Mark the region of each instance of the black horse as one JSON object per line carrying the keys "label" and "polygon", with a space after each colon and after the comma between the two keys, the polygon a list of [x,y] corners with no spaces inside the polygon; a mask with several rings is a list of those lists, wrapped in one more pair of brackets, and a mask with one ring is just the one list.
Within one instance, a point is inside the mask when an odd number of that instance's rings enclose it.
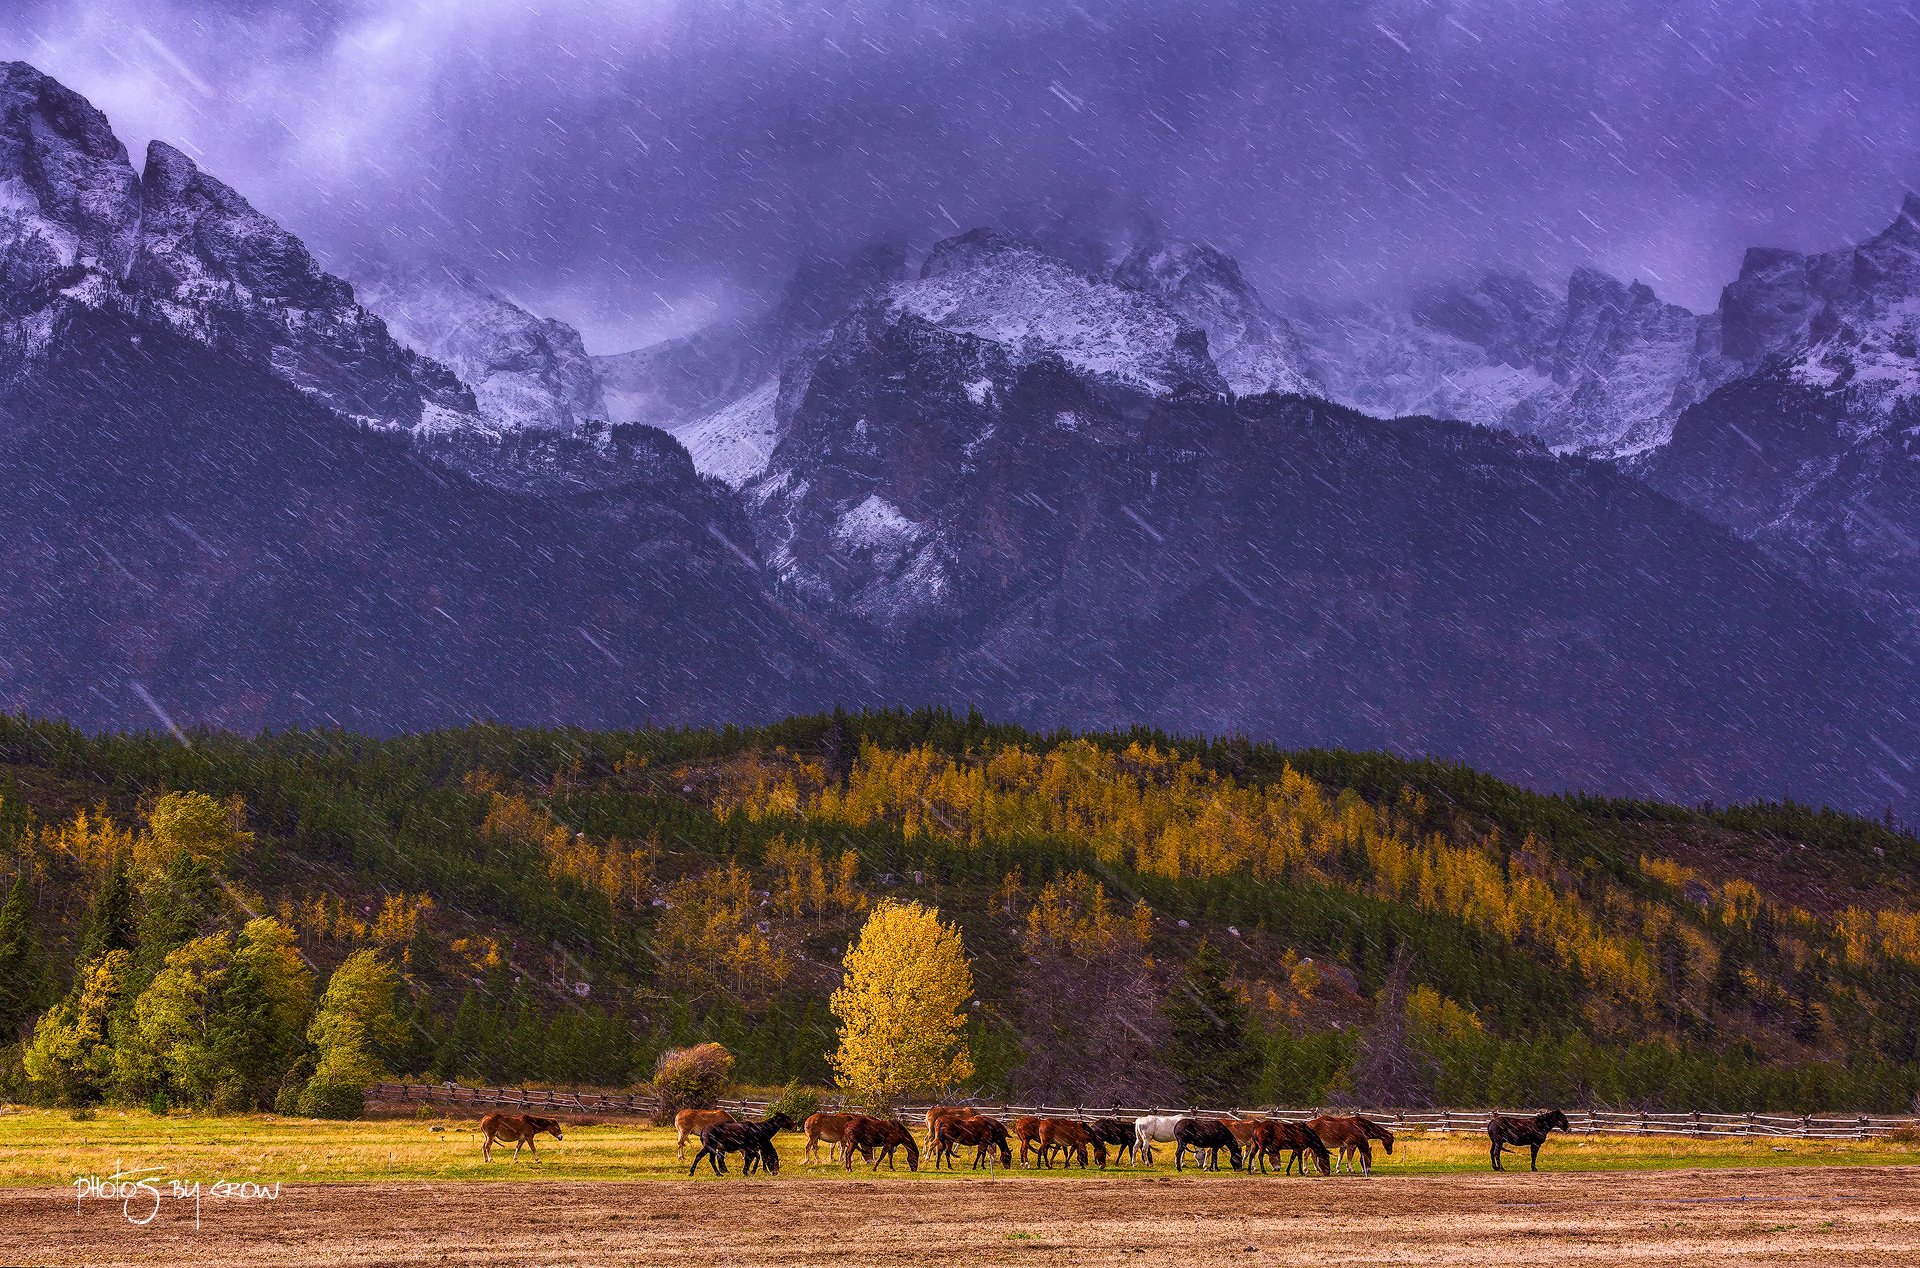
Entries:
{"label": "black horse", "polygon": [[1491,1145],[1491,1162],[1494,1170],[1503,1171],[1502,1153],[1505,1148],[1530,1148],[1530,1169],[1537,1171],[1537,1160],[1540,1149],[1553,1129],[1571,1132],[1569,1120],[1561,1110],[1553,1110],[1535,1116],[1525,1117],[1494,1115],[1490,1118],[1487,1129]]}
{"label": "black horse", "polygon": [[1175,1128],[1176,1156],[1176,1170],[1183,1170],[1183,1157],[1186,1150],[1191,1149],[1195,1152],[1197,1163],[1202,1169],[1218,1170],[1218,1152],[1222,1147],[1228,1150],[1233,1168],[1237,1170],[1243,1167],[1242,1150],[1237,1140],[1227,1126],[1219,1119],[1189,1117],[1180,1119]]}
{"label": "black horse", "polygon": [[778,1174],[779,1160],[771,1140],[779,1131],[795,1129],[792,1121],[785,1113],[777,1112],[756,1123],[728,1122],[712,1125],[701,1136],[702,1146],[689,1169],[689,1176],[693,1175],[702,1159],[706,1159],[717,1176],[726,1172],[725,1154],[732,1152],[743,1154],[743,1174],[751,1174],[757,1165],[765,1168],[769,1174]]}
{"label": "black horse", "polygon": [[1124,1156],[1130,1164],[1134,1161],[1136,1146],[1136,1134],[1133,1120],[1114,1117],[1090,1119],[1086,1124],[1094,1138],[1114,1148],[1114,1154],[1116,1163]]}

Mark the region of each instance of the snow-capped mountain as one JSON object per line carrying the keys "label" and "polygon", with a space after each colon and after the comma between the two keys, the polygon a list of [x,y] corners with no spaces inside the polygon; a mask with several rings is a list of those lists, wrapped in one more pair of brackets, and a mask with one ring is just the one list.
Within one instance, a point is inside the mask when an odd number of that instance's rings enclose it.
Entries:
{"label": "snow-capped mountain", "polygon": [[171,147],[155,144],[140,177],[99,111],[36,71],[17,63],[0,68],[0,487],[0,708],[57,714],[91,727],[331,725],[378,731],[496,719],[547,723],[770,716],[830,698],[854,699],[834,649],[810,641],[769,598],[739,508],[696,475],[679,445],[651,428],[547,430],[494,438],[452,372],[400,345],[297,240]]}
{"label": "snow-capped mountain", "polygon": [[240,357],[342,415],[376,427],[435,430],[470,425],[474,418],[473,396],[448,370],[395,344],[382,323],[356,304],[350,287],[320,268],[302,243],[171,146],[154,142],[138,175],[102,113],[25,62],[0,66],[0,275],[8,286],[6,332],[0,343],[15,371],[47,347],[73,307],[134,312],[224,355]]}
{"label": "snow-capped mountain", "polygon": [[797,268],[778,302],[765,312],[719,322],[688,335],[627,353],[592,358],[614,419],[644,423],[668,431],[686,446],[700,471],[737,488],[764,471],[776,442],[781,378],[791,359],[817,340],[859,300],[904,276],[905,250],[894,244],[880,242],[843,261],[814,257]]}
{"label": "snow-capped mountain", "polygon": [[1909,195],[1889,228],[1856,246],[1815,254],[1761,248],[1747,252],[1739,277],[1724,290],[1716,317],[1726,385],[1680,419],[1671,442],[1636,468],[1644,479],[1758,541],[1814,576],[1852,592],[1896,629],[1920,633],[1920,480],[1914,455],[1920,452],[1920,197]]}
{"label": "snow-capped mountain", "polygon": [[1295,322],[1310,369],[1331,398],[1378,416],[1420,415],[1455,418],[1536,437],[1556,451],[1608,457],[1627,457],[1663,445],[1679,412],[1704,394],[1703,361],[1712,350],[1696,314],[1662,301],[1643,283],[1628,285],[1590,268],[1572,273],[1564,297],[1556,297],[1525,278],[1492,272],[1470,286],[1444,286],[1423,294],[1405,311],[1386,306],[1308,310]]}
{"label": "snow-capped mountain", "polygon": [[[770,310],[584,369],[574,341],[464,277],[375,291],[408,340],[452,358],[482,392],[400,340],[290,235],[175,150],[156,144],[138,175],[97,111],[30,69],[12,66],[0,85],[0,671],[0,703],[110,727],[143,724],[158,701],[181,722],[409,727],[484,717],[589,723],[747,718],[836,702],[977,704],[1027,724],[1161,728],[1441,754],[1532,782],[1692,799],[1788,794],[1855,807],[1920,804],[1903,765],[1920,699],[1912,652],[1824,583],[1826,565],[1893,591],[1913,548],[1915,443],[1899,377],[1912,217],[1843,261],[1763,255],[1717,314],[1700,321],[1639,288],[1582,272],[1560,297],[1510,277],[1426,296],[1408,312],[1281,321],[1218,251],[1158,241],[1096,260],[983,230],[938,243],[915,271],[895,247],[804,267]],[[1297,391],[1305,386],[1405,413],[1461,414],[1525,435],[1416,416],[1383,421]],[[1620,463],[1556,454],[1548,447],[1643,457]],[[596,379],[612,423],[590,418]]]}
{"label": "snow-capped mountain", "polygon": [[1157,241],[1134,248],[1113,267],[1112,279],[1121,285],[1156,297],[1187,324],[1205,331],[1211,356],[1231,391],[1242,396],[1267,392],[1325,395],[1308,368],[1306,352],[1291,324],[1271,311],[1244,277],[1236,260],[1205,244]]}
{"label": "snow-capped mountain", "polygon": [[466,270],[443,265],[407,269],[385,268],[365,271],[356,279],[360,303],[384,320],[389,331],[405,346],[450,368],[472,389],[484,426],[500,436],[530,430],[566,430],[589,420],[607,420],[608,412],[600,381],[578,331],[562,321],[536,316]]}

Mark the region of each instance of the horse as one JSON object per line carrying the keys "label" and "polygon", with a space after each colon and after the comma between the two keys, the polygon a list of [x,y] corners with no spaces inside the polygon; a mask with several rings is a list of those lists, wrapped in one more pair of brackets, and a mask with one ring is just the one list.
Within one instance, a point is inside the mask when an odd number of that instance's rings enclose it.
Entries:
{"label": "horse", "polygon": [[1327,1145],[1338,1150],[1340,1167],[1351,1174],[1356,1154],[1363,1174],[1370,1177],[1372,1153],[1371,1142],[1375,1140],[1382,1142],[1388,1155],[1393,1153],[1395,1138],[1392,1131],[1360,1115],[1345,1116],[1323,1115],[1310,1120],[1307,1125]]}
{"label": "horse", "polygon": [[514,1160],[518,1158],[522,1145],[531,1150],[534,1162],[538,1162],[535,1138],[542,1132],[550,1133],[557,1141],[563,1139],[561,1122],[554,1119],[529,1115],[525,1116],[509,1115],[496,1111],[487,1113],[480,1121],[479,1128],[483,1135],[482,1148],[483,1160],[490,1162],[492,1144],[496,1138],[512,1140],[516,1145]]}
{"label": "horse", "polygon": [[1012,1167],[1013,1156],[1006,1127],[996,1120],[975,1114],[969,1117],[954,1115],[939,1117],[935,1122],[932,1141],[936,1165],[940,1165],[943,1157],[947,1165],[953,1165],[953,1158],[958,1145],[973,1145],[976,1149],[974,1168],[978,1169],[987,1159],[989,1149],[997,1149],[1003,1167]]}
{"label": "horse", "polygon": [[676,1130],[677,1161],[686,1161],[685,1146],[689,1137],[700,1138],[708,1128],[720,1123],[734,1121],[734,1115],[722,1109],[682,1109],[676,1113],[674,1121]]}
{"label": "horse", "polygon": [[810,1115],[805,1121],[806,1141],[803,1156],[804,1161],[813,1165],[819,1165],[817,1149],[819,1142],[826,1141],[830,1146],[829,1163],[834,1160],[843,1143],[845,1131],[854,1120],[863,1116],[852,1113],[834,1113],[820,1112]]}
{"label": "horse", "polygon": [[854,1152],[858,1152],[869,1159],[874,1171],[883,1157],[893,1170],[895,1150],[904,1147],[910,1171],[917,1172],[920,1157],[919,1146],[906,1126],[899,1121],[858,1115],[847,1125],[842,1141],[841,1150],[845,1168],[851,1171]]}
{"label": "horse", "polygon": [[1087,1124],[1079,1120],[1059,1118],[1042,1118],[1038,1124],[1039,1158],[1041,1166],[1050,1168],[1049,1155],[1055,1147],[1061,1151],[1064,1167],[1075,1160],[1082,1169],[1087,1168],[1089,1149],[1097,1166],[1104,1170],[1107,1164],[1106,1143],[1093,1133]]}
{"label": "horse", "polygon": [[795,1125],[784,1112],[776,1112],[757,1123],[730,1121],[713,1124],[701,1136],[701,1147],[689,1169],[689,1177],[695,1173],[701,1160],[705,1158],[716,1175],[726,1174],[725,1155],[730,1152],[743,1153],[743,1174],[751,1174],[756,1163],[772,1174],[778,1174],[778,1157],[771,1140],[780,1131],[793,1129]]}
{"label": "horse", "polygon": [[980,1117],[979,1111],[973,1106],[956,1106],[934,1105],[925,1110],[925,1128],[928,1140],[931,1142],[937,1119],[947,1116]]}
{"label": "horse", "polygon": [[1040,1126],[1043,1120],[1037,1116],[1025,1116],[1014,1119],[1009,1125],[1010,1136],[1019,1142],[1020,1149],[1019,1158],[1020,1165],[1024,1167],[1031,1165],[1029,1161],[1030,1150],[1037,1151]]}
{"label": "horse", "polygon": [[1185,1117],[1180,1119],[1174,1130],[1174,1138],[1176,1145],[1176,1169],[1183,1170],[1183,1155],[1189,1148],[1194,1151],[1198,1165],[1204,1170],[1218,1170],[1218,1152],[1222,1147],[1228,1150],[1233,1168],[1240,1169],[1243,1165],[1243,1156],[1240,1144],[1231,1130],[1220,1119],[1203,1117]]}
{"label": "horse", "polygon": [[1539,1151],[1553,1129],[1571,1132],[1570,1122],[1562,1111],[1556,1109],[1530,1117],[1505,1116],[1496,1114],[1490,1117],[1487,1128],[1491,1146],[1492,1169],[1503,1172],[1502,1155],[1504,1148],[1527,1146],[1530,1150],[1530,1169],[1536,1171]]}
{"label": "horse", "polygon": [[1152,1115],[1134,1119],[1135,1143],[1135,1156],[1137,1161],[1143,1160],[1144,1165],[1152,1166],[1154,1160],[1152,1146],[1154,1142],[1171,1143],[1175,1141],[1175,1131],[1183,1116],[1175,1115]]}
{"label": "horse", "polygon": [[1136,1160],[1137,1148],[1134,1121],[1126,1119],[1110,1117],[1091,1120],[1087,1123],[1089,1131],[1103,1143],[1114,1147],[1114,1155],[1116,1164],[1123,1154],[1130,1164]]}
{"label": "horse", "polygon": [[[1289,1155],[1282,1174],[1290,1173],[1297,1164],[1303,1177],[1306,1173],[1304,1155],[1309,1152],[1313,1154],[1322,1175],[1331,1174],[1330,1154],[1323,1140],[1311,1125],[1276,1119],[1270,1119],[1260,1124],[1257,1140],[1258,1161],[1263,1174],[1267,1171],[1269,1162],[1278,1163],[1281,1152]],[[1250,1171],[1256,1158],[1250,1153],[1248,1166]]]}

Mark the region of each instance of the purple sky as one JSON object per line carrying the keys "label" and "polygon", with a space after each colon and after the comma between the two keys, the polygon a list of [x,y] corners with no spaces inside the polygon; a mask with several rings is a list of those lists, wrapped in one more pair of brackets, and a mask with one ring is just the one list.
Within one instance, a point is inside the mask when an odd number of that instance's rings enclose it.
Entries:
{"label": "purple sky", "polygon": [[883,234],[921,243],[973,224],[1128,223],[1143,215],[1237,254],[1268,294],[1372,297],[1487,264],[1518,268],[1556,286],[1571,266],[1594,263],[1696,308],[1710,306],[1748,244],[1829,247],[1882,228],[1920,174],[1920,16],[1903,4],[1800,0],[1723,3],[1521,0],[1318,3],[798,0],[257,0],[12,0],[0,14],[0,57],[24,57],[93,99],[136,153],[154,136],[178,143],[350,273],[356,256],[458,258],[532,305],[578,323],[595,351],[618,351],[763,295],[805,250],[842,251]]}

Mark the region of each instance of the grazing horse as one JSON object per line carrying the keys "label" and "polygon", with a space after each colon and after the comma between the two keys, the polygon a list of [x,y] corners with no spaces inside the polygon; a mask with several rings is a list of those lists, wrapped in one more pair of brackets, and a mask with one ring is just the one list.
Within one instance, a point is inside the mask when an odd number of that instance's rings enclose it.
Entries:
{"label": "grazing horse", "polygon": [[1087,1167],[1089,1151],[1098,1167],[1104,1170],[1108,1162],[1105,1142],[1092,1132],[1088,1124],[1079,1120],[1059,1118],[1044,1118],[1039,1120],[1038,1132],[1040,1165],[1050,1168],[1049,1154],[1057,1147],[1061,1152],[1064,1167],[1076,1161],[1083,1170]]}
{"label": "grazing horse", "polygon": [[1204,1170],[1218,1170],[1218,1152],[1222,1147],[1228,1150],[1233,1168],[1240,1169],[1244,1163],[1240,1144],[1226,1124],[1219,1119],[1202,1117],[1185,1117],[1180,1119],[1174,1130],[1176,1169],[1183,1170],[1183,1157],[1188,1148],[1194,1151],[1197,1163]]}
{"label": "grazing horse", "polygon": [[1154,1162],[1152,1146],[1154,1142],[1172,1143],[1176,1140],[1175,1131],[1183,1116],[1175,1115],[1155,1115],[1137,1118],[1134,1123],[1136,1150],[1136,1159],[1150,1166]]}
{"label": "grazing horse", "polygon": [[925,1126],[928,1139],[931,1141],[936,1121],[940,1118],[949,1116],[970,1117],[980,1117],[979,1111],[974,1106],[953,1106],[935,1105],[928,1108],[925,1113]]}
{"label": "grazing horse", "polygon": [[954,1153],[960,1145],[970,1145],[976,1148],[974,1168],[978,1169],[987,1160],[989,1149],[997,1150],[1003,1167],[1012,1167],[1013,1156],[1006,1127],[996,1120],[975,1114],[969,1117],[950,1115],[936,1119],[931,1142],[936,1165],[953,1165]]}
{"label": "grazing horse", "polygon": [[[1304,1154],[1312,1153],[1322,1175],[1331,1174],[1330,1154],[1322,1138],[1309,1125],[1276,1119],[1261,1123],[1256,1143],[1259,1164],[1264,1174],[1270,1162],[1278,1165],[1282,1152],[1289,1155],[1282,1174],[1290,1173],[1297,1164],[1301,1175],[1307,1175]],[[1253,1166],[1254,1158],[1249,1156],[1249,1170]]]}
{"label": "grazing horse", "polygon": [[1371,1176],[1372,1142],[1376,1140],[1382,1142],[1388,1155],[1393,1153],[1395,1138],[1392,1131],[1365,1117],[1356,1114],[1343,1116],[1323,1115],[1310,1120],[1307,1125],[1328,1146],[1338,1150],[1340,1167],[1351,1173],[1356,1155],[1363,1175]]}
{"label": "grazing horse", "polygon": [[919,1146],[903,1122],[858,1115],[846,1127],[841,1146],[844,1165],[850,1172],[854,1153],[858,1152],[867,1157],[875,1171],[883,1157],[893,1170],[895,1150],[904,1147],[910,1171],[917,1172],[920,1157]]}
{"label": "grazing horse", "polygon": [[854,1120],[864,1116],[852,1113],[820,1113],[811,1114],[804,1122],[806,1137],[803,1160],[809,1164],[819,1165],[817,1146],[823,1140],[830,1145],[829,1163],[833,1161],[843,1143],[846,1130]]}
{"label": "grazing horse", "polygon": [[677,1161],[686,1161],[685,1147],[689,1138],[700,1138],[708,1128],[720,1123],[734,1121],[734,1115],[722,1109],[682,1109],[676,1113],[674,1121],[676,1130]]}
{"label": "grazing horse", "polygon": [[1037,1151],[1040,1126],[1043,1120],[1037,1116],[1025,1116],[1013,1120],[1009,1125],[1010,1136],[1020,1145],[1019,1160],[1022,1167],[1039,1164],[1029,1162],[1030,1151]]}
{"label": "grazing horse", "polygon": [[779,1161],[771,1140],[780,1131],[793,1129],[795,1125],[785,1113],[777,1112],[755,1124],[731,1121],[714,1124],[701,1135],[701,1147],[689,1169],[689,1177],[693,1175],[702,1159],[707,1159],[715,1175],[726,1174],[725,1155],[730,1152],[743,1153],[743,1174],[751,1174],[756,1163],[772,1174],[778,1174]]}
{"label": "grazing horse", "polygon": [[492,1145],[495,1139],[512,1140],[516,1145],[514,1159],[517,1160],[522,1145],[531,1150],[534,1162],[538,1161],[535,1139],[542,1132],[550,1133],[557,1141],[563,1139],[560,1121],[554,1119],[529,1115],[525,1116],[508,1115],[497,1111],[488,1113],[480,1119],[479,1129],[483,1133],[482,1150],[484,1160],[490,1162]]}
{"label": "grazing horse", "polygon": [[1109,1117],[1091,1120],[1087,1125],[1091,1133],[1103,1143],[1114,1147],[1114,1156],[1117,1164],[1123,1154],[1130,1164],[1136,1160],[1137,1147],[1134,1121],[1126,1119]]}
{"label": "grazing horse", "polygon": [[1556,1109],[1531,1117],[1492,1115],[1487,1128],[1491,1146],[1491,1162],[1494,1170],[1503,1171],[1502,1153],[1505,1148],[1529,1147],[1530,1151],[1530,1169],[1536,1171],[1539,1151],[1553,1129],[1571,1132],[1570,1122],[1562,1111]]}

